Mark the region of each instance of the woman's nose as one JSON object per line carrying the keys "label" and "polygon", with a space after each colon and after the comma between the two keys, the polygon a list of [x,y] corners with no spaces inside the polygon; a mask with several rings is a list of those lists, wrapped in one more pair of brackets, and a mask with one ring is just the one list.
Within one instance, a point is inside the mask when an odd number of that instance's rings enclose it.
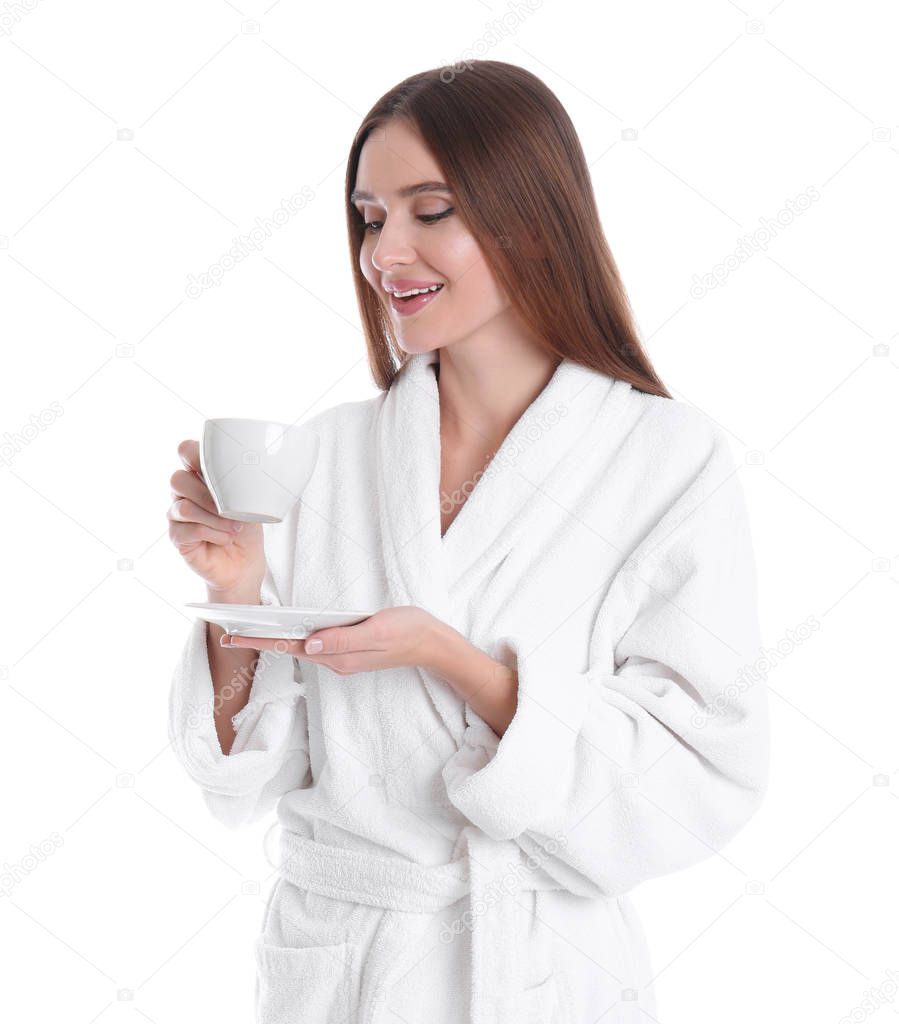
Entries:
{"label": "woman's nose", "polygon": [[409,227],[404,228],[395,218],[392,223],[384,222],[378,232],[376,242],[371,255],[373,264],[380,269],[386,269],[391,265],[397,262],[408,262],[415,259],[415,251],[411,240]]}

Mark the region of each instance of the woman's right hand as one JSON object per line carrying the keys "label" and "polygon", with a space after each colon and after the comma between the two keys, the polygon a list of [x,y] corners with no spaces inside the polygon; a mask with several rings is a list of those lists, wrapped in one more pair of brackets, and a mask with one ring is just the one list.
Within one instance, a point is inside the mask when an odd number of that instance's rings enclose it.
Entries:
{"label": "woman's right hand", "polygon": [[174,500],[167,513],[170,538],[191,569],[203,579],[209,592],[209,600],[229,599],[249,603],[258,602],[265,569],[262,525],[258,523],[241,523],[219,516],[212,496],[200,474],[198,440],[185,440],[178,445],[178,453],[185,467],[173,473],[170,482]]}

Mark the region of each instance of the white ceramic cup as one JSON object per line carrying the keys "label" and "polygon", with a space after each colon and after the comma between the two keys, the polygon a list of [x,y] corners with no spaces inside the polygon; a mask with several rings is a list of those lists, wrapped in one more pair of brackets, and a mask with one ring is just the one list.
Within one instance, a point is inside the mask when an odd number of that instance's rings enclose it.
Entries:
{"label": "white ceramic cup", "polygon": [[218,514],[224,518],[246,522],[280,523],[298,501],[312,473],[318,454],[318,434],[304,427],[287,425],[272,421],[241,418],[218,418],[205,421],[199,446],[201,474],[215,502]]}

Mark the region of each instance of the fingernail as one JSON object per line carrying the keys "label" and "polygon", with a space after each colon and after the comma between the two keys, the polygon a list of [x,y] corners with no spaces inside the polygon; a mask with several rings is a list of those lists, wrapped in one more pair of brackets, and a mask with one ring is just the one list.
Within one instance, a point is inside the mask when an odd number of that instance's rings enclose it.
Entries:
{"label": "fingernail", "polygon": [[320,639],[311,639],[306,642],[305,647],[306,652],[311,653],[317,653],[322,650],[323,644]]}
{"label": "fingernail", "polygon": [[220,640],[220,645],[224,647],[232,646],[232,642],[230,634],[223,634]]}

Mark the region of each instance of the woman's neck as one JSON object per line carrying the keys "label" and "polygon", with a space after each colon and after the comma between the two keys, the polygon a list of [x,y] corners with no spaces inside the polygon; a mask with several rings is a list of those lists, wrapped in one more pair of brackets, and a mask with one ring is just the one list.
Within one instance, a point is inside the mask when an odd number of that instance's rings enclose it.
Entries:
{"label": "woman's neck", "polygon": [[524,412],[547,385],[559,364],[559,360],[551,355],[541,352],[523,357],[517,349],[504,361],[489,360],[473,369],[464,363],[459,367],[449,358],[442,373],[443,358],[434,366],[438,389],[442,435],[463,448],[480,448],[503,440]]}

